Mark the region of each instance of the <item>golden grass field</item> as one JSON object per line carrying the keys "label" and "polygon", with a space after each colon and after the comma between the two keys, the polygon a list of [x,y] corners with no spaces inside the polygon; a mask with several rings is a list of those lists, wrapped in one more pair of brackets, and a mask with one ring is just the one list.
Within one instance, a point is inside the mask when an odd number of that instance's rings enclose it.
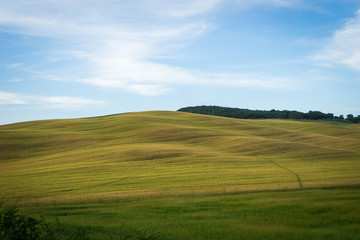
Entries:
{"label": "golden grass field", "polygon": [[309,122],[285,120],[246,120],[202,115],[180,112],[152,111],[79,119],[33,121],[0,126],[0,197],[5,200],[27,203],[51,203],[80,202],[151,196],[172,196],[194,194],[204,194],[270,190],[299,189],[340,186],[354,186],[360,184],[360,124],[341,124],[337,126],[323,122]]}

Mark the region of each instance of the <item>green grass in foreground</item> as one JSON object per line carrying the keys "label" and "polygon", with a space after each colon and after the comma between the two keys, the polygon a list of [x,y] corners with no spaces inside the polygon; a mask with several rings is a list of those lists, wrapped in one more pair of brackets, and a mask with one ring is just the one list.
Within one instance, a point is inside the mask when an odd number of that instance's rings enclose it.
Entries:
{"label": "green grass in foreground", "polygon": [[360,238],[360,188],[356,188],[302,190],[296,191],[248,193],[237,194],[188,196],[138,199],[91,203],[24,207],[23,211],[35,217],[43,215],[48,219],[59,218],[60,222],[69,226],[84,227],[88,230],[91,239],[126,239],[120,237],[135,231],[151,234],[159,233],[159,239],[187,239],[192,240],[229,239],[269,239],[285,239],[304,240],[311,239],[338,240],[342,239],[353,240]]}

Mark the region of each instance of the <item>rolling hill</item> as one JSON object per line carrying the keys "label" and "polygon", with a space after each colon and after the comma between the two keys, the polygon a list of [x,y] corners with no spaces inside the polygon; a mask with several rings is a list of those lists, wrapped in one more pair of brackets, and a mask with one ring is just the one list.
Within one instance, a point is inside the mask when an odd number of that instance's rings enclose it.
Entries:
{"label": "rolling hill", "polygon": [[180,112],[152,111],[77,119],[33,121],[0,126],[0,194],[3,199],[32,203],[70,202],[153,196],[172,196],[194,194],[227,193],[232,192],[315,188],[343,186],[358,186],[360,182],[360,124],[347,124],[336,126],[322,122],[306,122],[287,120],[262,120],[236,119]]}

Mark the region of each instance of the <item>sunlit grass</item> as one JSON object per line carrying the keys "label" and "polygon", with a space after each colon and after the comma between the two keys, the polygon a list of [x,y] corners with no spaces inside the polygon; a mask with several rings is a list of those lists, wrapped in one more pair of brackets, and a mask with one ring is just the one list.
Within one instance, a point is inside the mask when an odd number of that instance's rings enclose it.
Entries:
{"label": "sunlit grass", "polygon": [[307,122],[280,120],[244,120],[175,112],[141,112],[92,118],[65,120],[55,120],[31,122],[0,126],[0,192],[3,199],[32,203],[90,201],[147,196],[160,196],[251,191],[275,189],[297,189],[310,187],[355,185],[360,183],[360,128],[353,124],[336,126],[319,122]]}

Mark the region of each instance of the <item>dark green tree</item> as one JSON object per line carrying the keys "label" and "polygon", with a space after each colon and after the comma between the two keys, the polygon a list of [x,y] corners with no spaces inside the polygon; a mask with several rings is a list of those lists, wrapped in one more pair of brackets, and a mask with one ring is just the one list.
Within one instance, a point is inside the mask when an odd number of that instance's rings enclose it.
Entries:
{"label": "dark green tree", "polygon": [[346,120],[354,123],[357,123],[357,119],[352,115],[354,114],[348,114]]}

